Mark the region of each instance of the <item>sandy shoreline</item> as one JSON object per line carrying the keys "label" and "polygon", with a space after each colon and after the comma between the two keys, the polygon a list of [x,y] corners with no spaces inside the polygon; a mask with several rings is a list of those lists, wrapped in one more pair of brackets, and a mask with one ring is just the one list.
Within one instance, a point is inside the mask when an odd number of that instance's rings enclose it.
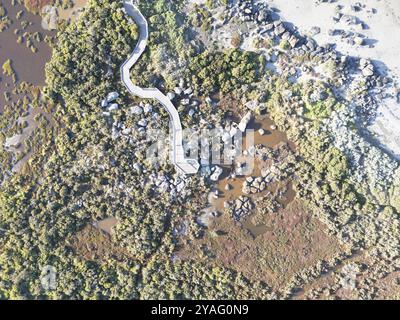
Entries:
{"label": "sandy shoreline", "polygon": [[[332,3],[321,3],[311,0],[269,0],[268,4],[272,7],[278,9],[278,13],[283,20],[293,24],[302,33],[312,35],[312,27],[319,27],[321,32],[312,36],[321,45],[328,43],[334,43],[339,52],[352,56],[371,59],[376,67],[393,79],[395,84],[399,84],[400,74],[400,38],[397,34],[400,30],[400,0],[342,0]],[[378,115],[375,121],[368,129],[375,134],[384,147],[400,160],[400,104],[394,96],[393,98],[385,99],[378,109]],[[330,35],[328,31],[334,29],[361,34],[364,38],[365,45],[351,44],[337,35]],[[341,20],[337,23],[333,18],[337,15],[337,5],[342,6],[340,14],[356,17],[356,24],[349,24]],[[360,10],[353,10],[350,6],[361,4]]]}

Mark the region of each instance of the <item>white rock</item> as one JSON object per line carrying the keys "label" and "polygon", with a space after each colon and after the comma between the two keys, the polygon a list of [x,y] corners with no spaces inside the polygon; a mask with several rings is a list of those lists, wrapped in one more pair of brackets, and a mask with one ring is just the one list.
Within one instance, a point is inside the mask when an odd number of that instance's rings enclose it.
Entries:
{"label": "white rock", "polygon": [[175,92],[178,96],[182,94],[183,90],[181,88],[177,87],[174,89]]}
{"label": "white rock", "polygon": [[119,107],[117,103],[115,103],[111,104],[108,108],[108,111],[111,111],[118,110]]}
{"label": "white rock", "polygon": [[142,171],[141,165],[138,163],[134,163],[133,165],[133,169],[138,173],[140,174]]}
{"label": "white rock", "polygon": [[228,133],[230,132],[224,131],[223,135],[222,136],[222,141],[225,143],[232,140],[230,139],[232,138],[230,134]]}
{"label": "white rock", "polygon": [[230,184],[226,184],[224,188],[227,192],[228,191],[232,189],[232,186]]}
{"label": "white rock", "polygon": [[107,101],[110,102],[111,102],[119,97],[119,94],[116,92],[112,92],[108,94],[107,97]]}
{"label": "white rock", "polygon": [[176,96],[174,92],[168,92],[167,95],[168,99],[172,101],[175,97]]}
{"label": "white rock", "polygon": [[132,129],[131,128],[127,128],[123,130],[122,129],[122,134],[127,135],[129,135],[132,131]]}
{"label": "white rock", "polygon": [[143,111],[142,107],[138,106],[134,106],[130,108],[131,115],[132,114],[134,114],[139,115],[143,113]]}
{"label": "white rock", "polygon": [[217,181],[222,173],[223,171],[223,169],[222,168],[218,166],[214,166],[213,170],[214,170],[213,174],[210,177],[211,180],[213,181]]}
{"label": "white rock", "polygon": [[364,39],[360,37],[356,37],[355,36],[354,41],[357,45],[363,45],[364,43]]}
{"label": "white rock", "polygon": [[237,134],[238,130],[236,127],[233,127],[231,128],[229,133],[231,137],[235,136]]}
{"label": "white rock", "polygon": [[250,121],[252,116],[251,112],[248,112],[242,119],[239,124],[238,127],[241,132],[245,132],[248,124]]}
{"label": "white rock", "polygon": [[148,104],[146,104],[143,110],[144,110],[145,113],[153,112],[152,111],[153,108],[152,105]]}
{"label": "white rock", "polygon": [[108,106],[108,104],[107,99],[103,99],[101,102],[101,107],[104,108]]}
{"label": "white rock", "polygon": [[142,127],[146,127],[148,123],[146,119],[141,119],[138,123],[138,125]]}
{"label": "white rock", "polygon": [[193,89],[190,87],[188,88],[184,91],[184,93],[185,95],[189,95],[193,93]]}

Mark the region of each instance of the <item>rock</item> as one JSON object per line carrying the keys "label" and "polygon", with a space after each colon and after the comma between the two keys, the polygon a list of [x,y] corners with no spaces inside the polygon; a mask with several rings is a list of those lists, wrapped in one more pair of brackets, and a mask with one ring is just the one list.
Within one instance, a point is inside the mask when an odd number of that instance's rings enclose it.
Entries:
{"label": "rock", "polygon": [[272,23],[265,25],[265,27],[264,27],[266,31],[269,31],[274,29],[274,24]]}
{"label": "rock", "polygon": [[232,206],[231,202],[227,201],[224,201],[224,205],[223,203],[225,209],[228,209]]}
{"label": "rock", "polygon": [[141,119],[138,123],[138,125],[142,127],[146,127],[148,123],[146,119]]}
{"label": "rock", "polygon": [[310,40],[308,40],[306,44],[306,46],[309,50],[314,51],[316,49],[316,45],[315,45],[314,41]]}
{"label": "rock", "polygon": [[270,16],[269,17],[269,12],[265,10],[261,11],[260,11],[257,17],[257,21],[259,22],[263,22],[269,20]]}
{"label": "rock", "polygon": [[119,107],[117,103],[115,103],[111,104],[108,108],[108,111],[111,111],[118,110]]}
{"label": "rock", "polygon": [[369,63],[369,61],[367,59],[361,58],[359,64],[361,69],[365,68]]}
{"label": "rock", "polygon": [[139,174],[143,173],[142,172],[142,169],[140,164],[138,163],[134,163],[133,165],[133,169]]}
{"label": "rock", "polygon": [[119,94],[116,92],[112,92],[107,95],[107,100],[108,102],[112,102],[113,101],[119,97]]}
{"label": "rock", "polygon": [[242,189],[243,194],[251,194],[250,186],[246,185],[244,185],[243,184]]}
{"label": "rock", "polygon": [[270,128],[272,130],[276,130],[277,129],[276,125],[271,125]]}
{"label": "rock", "polygon": [[238,127],[241,132],[245,132],[248,124],[250,121],[252,117],[252,116],[251,112],[248,112],[241,120],[238,126]]}
{"label": "rock", "polygon": [[130,108],[130,113],[132,114],[139,115],[143,113],[143,111],[142,107],[138,106],[134,106]]}
{"label": "rock", "polygon": [[369,68],[366,68],[362,70],[362,74],[366,77],[368,77],[374,75],[374,70]]}
{"label": "rock", "polygon": [[153,109],[152,105],[148,104],[147,103],[143,109],[145,113],[149,113],[152,112],[152,107]]}
{"label": "rock", "polygon": [[172,101],[175,97],[177,95],[173,92],[168,92],[167,95],[168,99]]}
{"label": "rock", "polygon": [[275,28],[275,31],[274,31],[277,36],[279,36],[283,34],[286,30],[284,26],[282,24]]}
{"label": "rock", "polygon": [[360,63],[360,68],[362,71],[363,76],[368,77],[374,75],[375,71],[374,69],[374,65],[368,60],[364,59],[360,59],[359,65]]}
{"label": "rock", "polygon": [[237,127],[233,126],[232,126],[229,132],[230,136],[232,137],[236,135],[238,131]]}
{"label": "rock", "polygon": [[256,109],[257,105],[257,101],[250,101],[246,103],[245,106],[249,109],[253,111]]}
{"label": "rock", "polygon": [[127,128],[123,130],[122,131],[123,136],[124,135],[128,135],[131,134],[132,130],[131,128]]}
{"label": "rock", "polygon": [[299,41],[297,38],[298,37],[293,36],[289,39],[289,43],[292,48],[295,48],[297,44]]}
{"label": "rock", "polygon": [[317,26],[313,26],[310,30],[311,35],[314,36],[320,33],[321,33],[321,28]]}
{"label": "rock", "polygon": [[175,92],[178,96],[182,94],[183,90],[181,88],[177,87],[174,89]]}
{"label": "rock", "polygon": [[231,137],[232,138],[229,133],[230,132],[228,132],[224,130],[223,134],[222,135],[222,140],[225,144],[226,143],[229,141],[231,141]]}
{"label": "rock", "polygon": [[360,46],[364,44],[364,39],[361,37],[355,37],[354,40],[355,44],[360,45]]}
{"label": "rock", "polygon": [[321,90],[314,90],[310,96],[310,100],[314,103],[318,103],[317,102],[326,100],[328,98],[328,94],[325,91]]}
{"label": "rock", "polygon": [[56,30],[58,25],[59,19],[57,7],[49,5],[47,5],[42,8],[42,20],[41,24],[43,29],[48,30]]}
{"label": "rock", "polygon": [[101,107],[104,108],[108,106],[108,104],[107,99],[103,99],[101,102]]}
{"label": "rock", "polygon": [[218,166],[214,166],[212,175],[210,177],[211,180],[214,181],[218,181],[218,180],[220,176],[223,172],[223,169],[222,168]]}
{"label": "rock", "polygon": [[193,93],[193,89],[190,87],[188,88],[184,91],[184,93],[185,95],[189,95]]}

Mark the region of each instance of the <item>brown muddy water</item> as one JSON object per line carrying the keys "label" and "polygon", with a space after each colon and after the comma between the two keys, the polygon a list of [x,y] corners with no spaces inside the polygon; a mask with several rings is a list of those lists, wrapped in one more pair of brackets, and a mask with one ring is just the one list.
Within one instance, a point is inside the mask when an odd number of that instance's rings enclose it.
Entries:
{"label": "brown muddy water", "polygon": [[[219,193],[218,198],[210,196],[209,201],[212,207],[211,210],[215,210],[219,212],[224,212],[224,202],[235,200],[243,195],[255,199],[266,195],[270,193],[272,194],[276,192],[280,186],[276,183],[271,184],[265,191],[252,195],[247,195],[242,192],[242,185],[248,176],[237,176],[232,179],[229,175],[231,168],[224,167],[224,172],[219,181],[215,184],[215,188]],[[261,145],[272,148],[282,144],[287,143],[291,150],[295,150],[296,146],[288,139],[285,133],[274,128],[274,121],[266,117],[250,121],[248,129],[254,129],[254,146]],[[252,222],[252,214],[241,224],[246,229],[255,237],[256,237],[270,230],[264,225],[254,225]],[[278,201],[284,208],[295,199],[296,193],[293,189],[290,181],[285,182],[287,191],[284,194]],[[261,176],[261,171],[267,165],[256,158],[251,176],[256,177]],[[243,142],[244,146],[243,151],[248,147],[246,137],[244,137]],[[261,136],[257,131],[264,128],[265,134]],[[224,190],[227,183],[231,186],[231,190]]]}
{"label": "brown muddy water", "polygon": [[[36,86],[43,86],[45,83],[45,64],[51,59],[51,49],[45,41],[33,42],[38,51],[34,54],[26,45],[26,36],[22,43],[18,44],[17,41],[19,35],[23,35],[26,32],[32,33],[39,32],[43,39],[45,35],[51,36],[55,36],[55,32],[43,30],[41,26],[41,17],[28,12],[23,5],[17,4],[14,7],[11,3],[11,0],[0,0],[6,11],[6,15],[11,19],[11,23],[7,30],[0,32],[0,67],[9,58],[12,62],[12,66],[16,73],[18,82],[25,81]],[[1,74],[0,89],[0,113],[3,109],[5,103],[4,94],[5,91],[11,92],[15,88],[11,78]],[[27,21],[30,25],[24,30],[21,28],[21,21]],[[16,16],[19,11],[23,11],[21,18],[17,20]],[[14,33],[17,28],[19,30],[19,34]]]}
{"label": "brown muddy water", "polygon": [[[44,36],[54,37],[57,33],[48,31],[42,29],[41,24],[41,17],[28,12],[24,6],[19,4],[12,5],[10,0],[0,0],[3,7],[6,11],[6,16],[11,20],[8,28],[0,33],[0,66],[10,58],[12,67],[15,73],[17,82],[15,84],[12,78],[1,73],[0,78],[0,113],[4,111],[4,106],[13,104],[24,96],[20,94],[12,94],[13,89],[22,82],[26,82],[38,87],[45,86],[45,64],[51,59],[51,48],[44,40]],[[26,122],[27,126],[21,133],[6,139],[5,147],[7,151],[16,152],[25,152],[24,156],[13,166],[12,171],[16,173],[20,172],[25,163],[29,160],[32,150],[26,150],[24,143],[29,136],[36,129],[37,124],[34,119],[37,114],[41,113],[52,123],[50,115],[45,113],[41,108],[29,108],[27,116],[21,117],[16,121],[19,123]],[[37,32],[40,34],[42,41],[33,40],[32,43],[38,52],[33,52],[26,46],[27,38]],[[5,91],[10,94],[10,101],[6,102],[4,95]],[[21,43],[16,42],[19,36],[24,37]],[[17,14],[23,12],[19,19],[17,19]],[[23,28],[22,23],[27,23],[27,27]]]}

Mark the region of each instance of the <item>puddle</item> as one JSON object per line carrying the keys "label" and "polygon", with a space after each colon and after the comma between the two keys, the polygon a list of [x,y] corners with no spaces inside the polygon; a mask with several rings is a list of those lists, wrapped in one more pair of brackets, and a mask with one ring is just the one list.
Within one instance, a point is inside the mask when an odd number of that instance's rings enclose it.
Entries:
{"label": "puddle", "polygon": [[[7,13],[12,22],[8,29],[0,33],[0,67],[9,58],[12,62],[12,66],[16,73],[18,82],[25,81],[36,86],[43,86],[45,83],[45,63],[50,60],[51,54],[51,49],[45,41],[38,42],[33,40],[34,46],[39,50],[34,54],[30,49],[26,47],[26,41],[27,37],[24,37],[24,41],[20,44],[17,43],[18,36],[23,35],[26,32],[32,33],[39,32],[43,39],[45,35],[51,36],[55,36],[55,32],[44,31],[41,27],[41,17],[28,12],[24,6],[19,4],[11,5],[11,0],[0,0]],[[6,91],[11,92],[15,86],[10,78],[1,74],[0,89],[0,112],[2,112],[5,104],[11,104],[12,101],[6,102],[3,93]],[[21,28],[21,21],[27,21],[30,25],[24,30]],[[17,20],[15,15],[20,11],[24,12],[21,18]],[[16,29],[20,30],[18,35],[13,32]],[[12,94],[12,99],[14,98]]]}
{"label": "puddle", "polygon": [[[274,194],[283,183],[274,182],[267,186],[264,191],[252,195],[244,194],[242,190],[243,183],[248,176],[238,176],[231,178],[229,173],[232,171],[232,167],[224,166],[224,171],[219,181],[214,185],[219,194],[217,199],[212,192],[209,197],[209,202],[213,210],[223,213],[225,211],[224,204],[227,201],[233,201],[237,199],[242,195],[253,199]],[[274,128],[274,122],[267,117],[259,120],[254,120],[249,124],[248,128],[254,130],[254,145],[262,145],[271,148],[276,147],[280,144],[287,143],[291,150],[295,150],[295,145],[288,140],[286,134]],[[248,230],[255,237],[256,237],[268,231],[268,227],[264,225],[254,225],[252,222],[252,214],[242,222],[242,226]],[[282,198],[278,198],[278,202],[284,207],[294,200],[296,194],[292,187],[291,182],[286,182],[287,190]],[[250,176],[255,177],[259,177],[263,168],[269,167],[268,161],[261,161],[256,158],[253,171]],[[248,147],[246,137],[243,138],[244,149]],[[262,135],[257,131],[262,129],[266,132]],[[231,186],[229,190],[225,189],[227,185]]]}

